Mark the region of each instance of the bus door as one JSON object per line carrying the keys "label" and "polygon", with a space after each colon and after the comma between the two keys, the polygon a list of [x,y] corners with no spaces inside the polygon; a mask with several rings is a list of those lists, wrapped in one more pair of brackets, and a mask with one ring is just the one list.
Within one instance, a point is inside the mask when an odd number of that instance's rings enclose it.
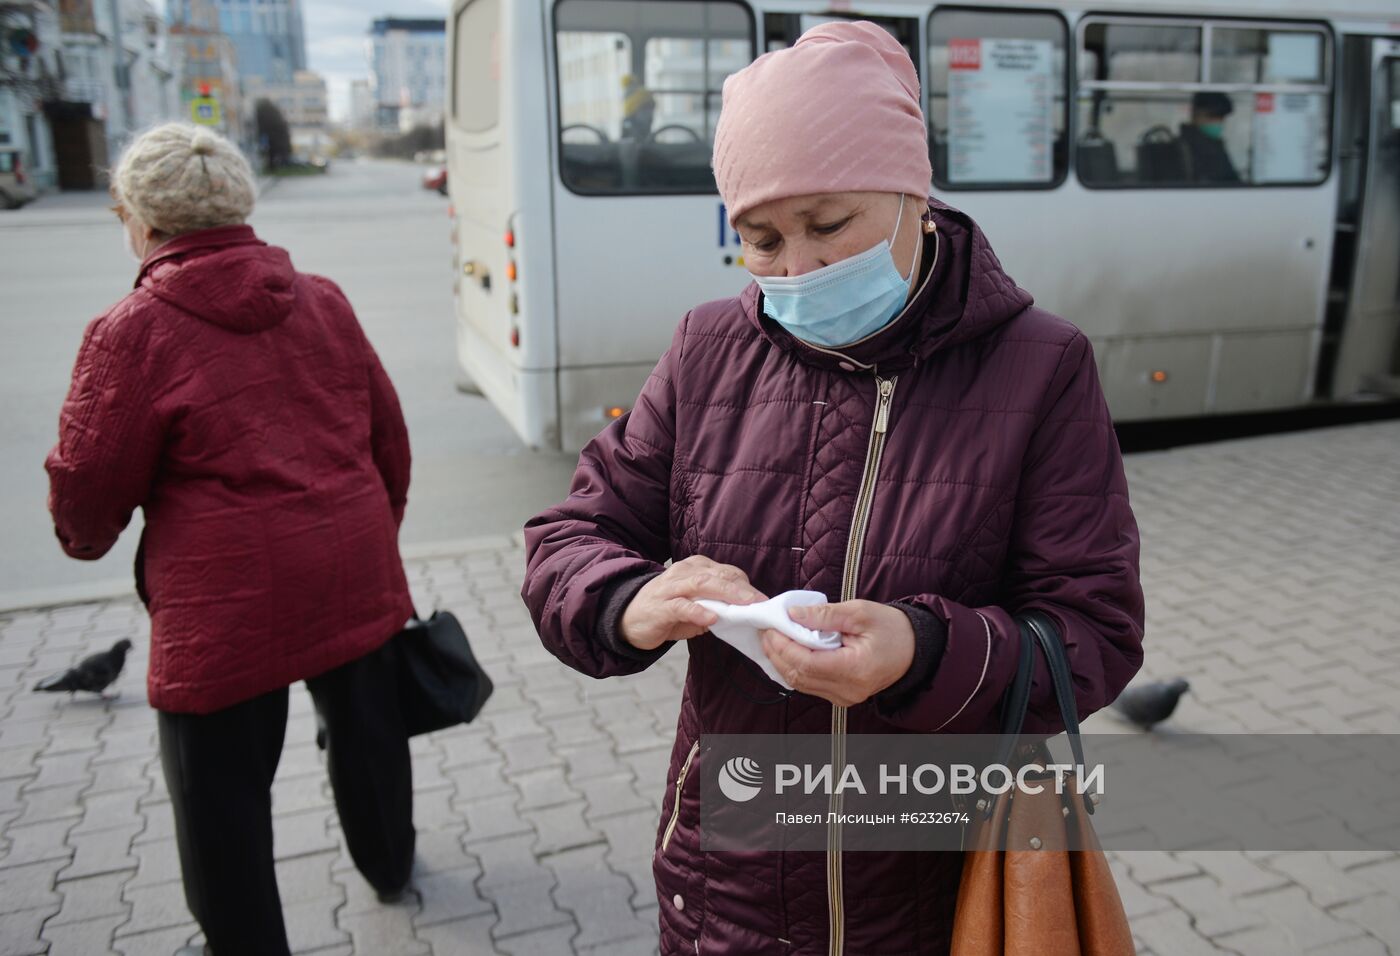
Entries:
{"label": "bus door", "polygon": [[552,6],[552,46],[557,87],[556,169],[554,197],[559,413],[563,447],[578,447],[632,402],[687,311],[701,302],[736,294],[749,282],[735,234],[727,225],[710,164],[724,80],[756,56],[756,25],[751,7],[737,0],[559,0]]}
{"label": "bus door", "polygon": [[1319,363],[1318,396],[1344,398],[1363,391],[1400,395],[1400,39],[1347,35],[1343,48],[1339,140],[1340,190],[1333,265],[1323,343]]}

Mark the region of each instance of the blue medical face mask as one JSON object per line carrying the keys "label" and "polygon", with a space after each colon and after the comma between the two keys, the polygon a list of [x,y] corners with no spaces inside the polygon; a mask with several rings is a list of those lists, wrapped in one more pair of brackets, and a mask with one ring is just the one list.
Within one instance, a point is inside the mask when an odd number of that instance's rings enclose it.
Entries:
{"label": "blue medical face mask", "polygon": [[1216,122],[1214,123],[1201,123],[1198,127],[1203,134],[1210,138],[1218,140],[1223,138],[1223,122]]}
{"label": "blue medical face mask", "polygon": [[754,276],[764,295],[764,312],[797,338],[818,346],[849,345],[877,332],[899,313],[906,302],[920,256],[916,253],[908,277],[901,276],[893,259],[891,244],[898,233],[905,201],[901,195],[899,213],[892,236],[866,251],[800,276],[784,277]]}

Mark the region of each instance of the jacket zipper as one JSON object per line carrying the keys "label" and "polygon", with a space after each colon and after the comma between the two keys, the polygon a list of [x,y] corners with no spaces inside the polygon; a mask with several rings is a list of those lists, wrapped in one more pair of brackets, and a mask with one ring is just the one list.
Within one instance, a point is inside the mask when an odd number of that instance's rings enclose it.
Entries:
{"label": "jacket zipper", "polygon": [[[845,560],[840,601],[854,600],[865,538],[888,427],[889,410],[897,378],[883,379],[876,374],[878,393],[875,414],[861,483],[857,496]],[[833,793],[828,808],[834,816],[829,817],[827,864],[829,915],[829,956],[841,956],[844,952],[844,913],[842,855],[842,827],[839,820],[843,802],[840,793]],[[847,708],[833,705],[832,716],[832,779],[839,781],[845,767]]]}
{"label": "jacket zipper", "polygon": [[663,836],[661,847],[663,854],[667,849],[678,822],[682,790],[692,762],[699,748],[700,744],[698,738],[692,745],[684,762],[678,772],[675,785],[675,796],[672,812]]}

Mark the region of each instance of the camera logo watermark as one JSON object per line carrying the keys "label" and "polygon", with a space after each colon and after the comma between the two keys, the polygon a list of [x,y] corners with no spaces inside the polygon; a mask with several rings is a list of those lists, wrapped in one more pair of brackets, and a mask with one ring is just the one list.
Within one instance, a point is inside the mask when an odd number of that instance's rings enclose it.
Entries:
{"label": "camera logo watermark", "polygon": [[[1016,767],[993,763],[985,766],[965,763],[948,764],[923,763],[913,766],[906,763],[876,765],[863,775],[859,766],[853,763],[846,764],[838,777],[829,763],[817,765],[780,763],[775,766],[775,793],[781,795],[793,788],[804,794],[844,795],[848,793],[890,795],[918,794],[928,796],[946,793],[957,795],[987,794],[998,795],[1014,790],[1037,795],[1051,788],[1057,795],[1067,792],[1067,780],[1075,780],[1073,792],[1104,794],[1105,790],[1105,769],[1103,765],[1049,764],[1029,763]],[[878,781],[870,779],[872,770],[878,771]]]}
{"label": "camera logo watermark", "polygon": [[[1065,794],[1067,779],[1076,780],[1075,792],[1103,794],[1104,789],[1104,767],[1098,764],[1088,768],[1071,764],[1027,764],[1015,769],[995,764],[983,767],[967,764],[954,764],[947,767],[925,763],[912,768],[906,764],[878,767],[878,787],[869,787],[856,764],[845,765],[838,779],[830,763],[818,765],[777,763],[775,767],[773,793],[781,795],[794,790],[808,797],[815,793],[827,795],[862,794],[910,794],[935,795],[943,792],[959,795],[983,793],[998,795],[1013,790],[1036,794],[1052,789],[1055,794]],[[750,757],[739,755],[730,758],[721,765],[717,776],[721,794],[736,803],[747,803],[765,790],[762,767]]]}
{"label": "camera logo watermark", "polygon": [[1062,738],[1007,741],[997,735],[857,734],[845,736],[836,754],[830,734],[704,734],[700,741],[702,850],[724,852],[764,849],[802,852],[829,849],[831,819],[842,826],[841,847],[848,851],[951,850],[1002,845],[1010,832],[1010,807],[1034,807],[1047,818],[1060,817],[1067,849],[1253,849],[1283,851],[1400,848],[1400,735],[1209,735],[1203,734],[1096,734],[1082,739],[1086,760],[1067,760]]}
{"label": "camera logo watermark", "polygon": [[745,756],[734,756],[721,765],[718,775],[718,785],[724,796],[737,803],[747,802],[757,796],[762,789],[763,780],[762,769],[754,760]]}

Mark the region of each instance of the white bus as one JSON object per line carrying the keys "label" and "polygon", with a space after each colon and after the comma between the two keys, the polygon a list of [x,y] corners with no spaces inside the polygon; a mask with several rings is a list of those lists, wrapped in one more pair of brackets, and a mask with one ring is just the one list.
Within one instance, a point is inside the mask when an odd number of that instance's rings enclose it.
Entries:
{"label": "white bus", "polygon": [[461,364],[530,447],[574,450],[630,405],[688,307],[738,292],[749,280],[708,166],[723,80],[760,53],[791,45],[810,25],[834,17],[875,20],[906,46],[922,79],[933,169],[931,192],[977,219],[1015,280],[1090,336],[1112,412],[1122,422],[1283,409],[1339,401],[1394,386],[1400,335],[1400,9],[1393,0],[1096,0],[1080,6],[754,0],[454,0],[449,26],[451,71],[447,144],[454,223],[457,347]]}

